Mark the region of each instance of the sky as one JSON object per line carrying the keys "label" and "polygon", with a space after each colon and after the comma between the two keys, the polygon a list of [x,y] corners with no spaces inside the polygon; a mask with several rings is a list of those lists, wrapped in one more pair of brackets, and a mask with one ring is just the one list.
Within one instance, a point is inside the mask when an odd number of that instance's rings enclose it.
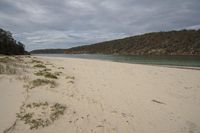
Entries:
{"label": "sky", "polygon": [[68,48],[81,45],[92,44],[98,42],[116,39],[151,32],[187,29],[196,29],[200,28],[200,0],[0,0],[0,28],[12,32],[15,39],[25,44],[25,47],[28,51],[36,49],[53,48]]}

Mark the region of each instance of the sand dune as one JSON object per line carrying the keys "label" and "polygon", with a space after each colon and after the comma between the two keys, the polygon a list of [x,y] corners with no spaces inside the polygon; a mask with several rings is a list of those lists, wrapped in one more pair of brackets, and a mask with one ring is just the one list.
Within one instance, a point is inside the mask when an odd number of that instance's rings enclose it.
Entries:
{"label": "sand dune", "polygon": [[[0,132],[25,133],[30,133],[34,132],[41,133],[63,133],[67,132],[72,133],[149,133],[200,133],[200,119],[199,115],[200,109],[200,71],[196,70],[172,68],[133,64],[120,63],[103,61],[80,59],[44,57],[33,57],[27,58],[23,57],[23,62],[26,62],[29,67],[25,68],[26,70],[14,75],[0,74],[0,104],[1,108],[0,117]],[[42,76],[38,76],[34,73],[44,69],[35,67],[34,66],[33,60],[41,61],[52,73],[57,73],[57,79],[50,79],[56,83],[45,85],[33,86],[32,81],[39,78],[44,79],[49,79]],[[43,126],[38,124],[36,128],[30,129],[33,120],[40,120]],[[24,117],[28,113],[32,115]]]}

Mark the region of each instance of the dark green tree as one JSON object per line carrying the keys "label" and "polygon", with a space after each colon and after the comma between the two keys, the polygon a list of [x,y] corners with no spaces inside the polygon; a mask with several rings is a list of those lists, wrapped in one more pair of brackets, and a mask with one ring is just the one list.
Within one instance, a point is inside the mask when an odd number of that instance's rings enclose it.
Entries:
{"label": "dark green tree", "polygon": [[12,37],[12,33],[8,31],[6,31],[0,28],[0,54],[11,55],[22,55],[28,53],[25,50],[24,46],[25,45],[20,42],[16,42],[16,40]]}

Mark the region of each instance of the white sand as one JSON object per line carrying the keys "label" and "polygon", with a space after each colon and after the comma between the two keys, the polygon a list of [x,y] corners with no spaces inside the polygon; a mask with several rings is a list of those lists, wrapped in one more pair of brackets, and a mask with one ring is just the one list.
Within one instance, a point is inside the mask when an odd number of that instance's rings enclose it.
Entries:
{"label": "white sand", "polygon": [[[21,121],[18,122],[12,132],[15,133],[91,133],[156,133],[200,133],[200,70],[196,70],[172,68],[122,63],[103,61],[81,59],[42,57],[36,57],[40,60],[54,64],[55,66],[46,65],[54,71],[61,71],[63,72],[56,81],[59,85],[55,88],[51,88],[48,86],[44,86],[32,89],[26,103],[29,103],[39,101],[48,101],[48,103],[59,103],[67,106],[67,108],[63,116],[47,127],[30,130],[28,126]],[[11,126],[16,119],[16,115],[26,96],[22,81],[16,80],[16,76],[12,76],[0,75],[0,132]],[[76,79],[66,79],[66,76],[74,76]],[[30,78],[37,78],[33,74],[29,73]],[[64,69],[58,69],[58,67],[64,67]]]}

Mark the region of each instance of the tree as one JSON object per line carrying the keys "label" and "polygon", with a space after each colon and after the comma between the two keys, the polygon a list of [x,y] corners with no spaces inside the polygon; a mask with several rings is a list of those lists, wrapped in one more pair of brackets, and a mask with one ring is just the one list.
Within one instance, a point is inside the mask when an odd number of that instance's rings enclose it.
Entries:
{"label": "tree", "polygon": [[28,53],[25,51],[24,44],[23,44],[20,42],[17,43],[15,39],[12,37],[12,33],[8,31],[6,31],[0,28],[0,54],[13,55],[17,55],[24,54]]}

